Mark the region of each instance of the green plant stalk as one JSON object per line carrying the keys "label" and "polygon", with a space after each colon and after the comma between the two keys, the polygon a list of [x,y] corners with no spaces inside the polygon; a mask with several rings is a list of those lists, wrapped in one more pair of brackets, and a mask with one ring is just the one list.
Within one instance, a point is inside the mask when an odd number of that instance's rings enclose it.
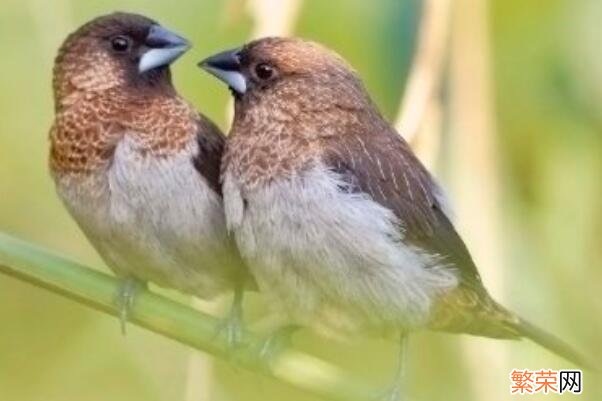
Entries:
{"label": "green plant stalk", "polygon": [[[248,331],[245,336],[245,346],[232,350],[220,336],[216,336],[218,319],[148,291],[141,291],[136,299],[130,322],[199,350],[207,352],[248,370],[266,375],[323,398],[343,401],[359,401],[375,399],[376,390],[347,374],[337,367],[315,357],[290,348],[279,352],[268,360],[260,356],[261,340]],[[0,272],[43,288],[105,313],[117,316],[118,312],[114,302],[119,282],[113,277],[86,267],[33,245],[0,232]]]}

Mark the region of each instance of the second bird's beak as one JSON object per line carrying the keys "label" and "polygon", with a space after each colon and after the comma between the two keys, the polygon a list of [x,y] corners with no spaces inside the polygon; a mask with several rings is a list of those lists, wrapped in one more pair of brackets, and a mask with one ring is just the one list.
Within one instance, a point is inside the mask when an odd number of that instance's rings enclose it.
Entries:
{"label": "second bird's beak", "polygon": [[209,57],[197,65],[224,82],[233,90],[239,94],[244,94],[247,89],[246,79],[241,71],[240,56],[239,58],[240,49],[235,49],[233,50],[225,51]]}
{"label": "second bird's beak", "polygon": [[153,69],[171,64],[183,54],[190,49],[191,45],[187,40],[159,25],[153,25],[150,30],[145,41],[148,50],[142,56],[138,64],[139,73],[143,73]]}

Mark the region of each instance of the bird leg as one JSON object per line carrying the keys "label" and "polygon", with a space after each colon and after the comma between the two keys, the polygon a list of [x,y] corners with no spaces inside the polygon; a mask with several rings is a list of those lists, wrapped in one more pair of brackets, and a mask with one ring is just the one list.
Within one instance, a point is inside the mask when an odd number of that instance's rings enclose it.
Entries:
{"label": "bird leg", "polygon": [[243,299],[244,291],[242,286],[237,286],[234,291],[234,297],[233,302],[227,317],[218,324],[217,331],[217,336],[224,336],[229,347],[233,349],[238,346],[243,342],[244,332],[243,307]]}
{"label": "bird leg", "polygon": [[273,332],[270,335],[261,345],[260,354],[260,358],[267,361],[272,359],[281,352],[291,346],[292,342],[292,335],[302,327],[295,325],[287,325],[277,329]]}
{"label": "bird leg", "polygon": [[394,377],[394,381],[390,388],[381,399],[384,401],[401,401],[405,399],[404,394],[405,385],[406,365],[407,334],[402,331],[399,338],[399,351],[396,370]]}
{"label": "bird leg", "polygon": [[115,302],[118,310],[122,334],[126,336],[126,326],[130,317],[131,311],[134,305],[136,296],[140,290],[146,288],[146,283],[132,277],[126,277],[120,283],[117,292]]}

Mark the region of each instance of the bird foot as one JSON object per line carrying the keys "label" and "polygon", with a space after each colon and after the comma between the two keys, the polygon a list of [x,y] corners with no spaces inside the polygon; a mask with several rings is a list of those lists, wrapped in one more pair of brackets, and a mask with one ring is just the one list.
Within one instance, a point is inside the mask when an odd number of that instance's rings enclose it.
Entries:
{"label": "bird foot", "polygon": [[297,326],[285,326],[274,331],[261,345],[260,354],[260,358],[265,361],[269,361],[292,345],[292,335],[300,328]]}
{"label": "bird foot", "polygon": [[134,307],[136,296],[140,290],[146,288],[146,284],[140,280],[130,277],[121,281],[116,296],[115,302],[118,310],[122,334],[126,336],[126,326],[131,314],[132,308]]}
{"label": "bird foot", "polygon": [[216,337],[220,337],[224,338],[227,344],[230,349],[236,349],[244,343],[244,323],[241,314],[231,312],[227,317],[218,323],[216,331]]}

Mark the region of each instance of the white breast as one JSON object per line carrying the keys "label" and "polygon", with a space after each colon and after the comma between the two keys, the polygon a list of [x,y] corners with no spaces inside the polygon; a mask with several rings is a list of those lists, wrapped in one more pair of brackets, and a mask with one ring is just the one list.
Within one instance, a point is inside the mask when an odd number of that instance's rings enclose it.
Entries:
{"label": "white breast", "polygon": [[84,177],[65,177],[56,179],[58,191],[73,216],[110,267],[120,276],[130,275],[207,298],[231,287],[235,268],[229,261],[230,256],[224,215],[220,197],[194,168],[191,159],[196,150],[196,142],[192,140],[187,148],[177,154],[162,158],[143,157],[134,138],[126,135],[116,148],[114,159],[109,169]]}
{"label": "white breast", "polygon": [[293,322],[314,328],[326,334],[420,326],[428,318],[434,297],[457,286],[457,279],[453,272],[437,264],[437,257],[403,244],[403,228],[393,213],[364,195],[351,193],[337,174],[319,165],[301,175],[274,182],[267,187],[244,193],[234,177],[226,173],[224,179],[224,198],[228,225],[235,233],[238,246],[264,294],[269,297],[270,304],[279,306]]}

